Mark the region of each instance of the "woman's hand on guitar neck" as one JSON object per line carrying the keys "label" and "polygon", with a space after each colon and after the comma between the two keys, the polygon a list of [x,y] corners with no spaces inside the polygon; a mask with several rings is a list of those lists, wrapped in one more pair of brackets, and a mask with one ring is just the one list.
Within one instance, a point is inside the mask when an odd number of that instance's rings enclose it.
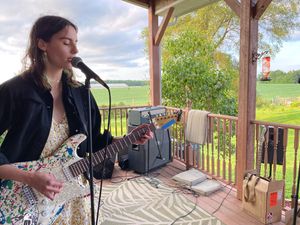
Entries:
{"label": "woman's hand on guitar neck", "polygon": [[133,132],[137,129],[139,129],[143,127],[147,128],[146,134],[145,132],[135,143],[132,144],[141,145],[145,144],[148,140],[149,140],[153,138],[153,133],[150,129],[150,124],[143,124],[139,126],[131,131],[132,132]]}
{"label": "woman's hand on guitar neck", "polygon": [[41,193],[47,197],[52,200],[54,200],[56,194],[58,194],[61,190],[63,186],[63,183],[57,180],[54,175],[49,173],[49,174],[41,172],[33,171],[35,172],[29,172],[30,174],[28,177],[27,181],[26,183],[30,186],[34,188]]}

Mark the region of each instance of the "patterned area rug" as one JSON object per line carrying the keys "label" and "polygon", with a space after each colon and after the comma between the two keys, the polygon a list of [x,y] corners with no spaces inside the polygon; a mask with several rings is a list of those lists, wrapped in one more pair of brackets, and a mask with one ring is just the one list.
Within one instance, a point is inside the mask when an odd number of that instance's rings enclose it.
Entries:
{"label": "patterned area rug", "polygon": [[157,224],[162,225],[169,225],[174,224],[179,225],[223,225],[223,223],[208,213],[197,206],[183,195],[170,188],[163,185],[158,179],[152,178],[139,178],[103,187],[102,194],[102,204],[100,211],[101,211],[99,220],[100,224],[105,225],[153,225]]}

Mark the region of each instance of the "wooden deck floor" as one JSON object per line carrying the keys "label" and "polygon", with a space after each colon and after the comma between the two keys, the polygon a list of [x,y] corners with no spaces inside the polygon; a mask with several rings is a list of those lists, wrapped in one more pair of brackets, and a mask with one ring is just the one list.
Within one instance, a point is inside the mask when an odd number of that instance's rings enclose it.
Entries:
{"label": "wooden deck floor", "polygon": [[[189,194],[185,194],[191,201],[196,202],[197,200],[197,205],[206,211],[215,216],[220,220],[227,225],[262,225],[259,221],[247,214],[242,208],[242,202],[236,198],[236,190],[229,185],[225,185],[222,189],[208,196],[200,196],[196,199],[193,195]],[[177,187],[176,182],[171,179],[171,177],[181,172],[185,171],[185,166],[181,163],[175,160],[174,161],[167,164],[167,165],[149,173],[148,176],[155,176],[159,179],[165,184],[171,187]],[[133,177],[141,175],[136,173],[132,171],[125,171],[120,169],[118,165],[116,165],[114,171],[113,176],[111,180],[106,180],[103,185],[108,184],[112,182],[118,182]],[[277,223],[272,223],[275,225],[281,225],[286,224],[283,222],[284,216],[282,216],[282,221]]]}

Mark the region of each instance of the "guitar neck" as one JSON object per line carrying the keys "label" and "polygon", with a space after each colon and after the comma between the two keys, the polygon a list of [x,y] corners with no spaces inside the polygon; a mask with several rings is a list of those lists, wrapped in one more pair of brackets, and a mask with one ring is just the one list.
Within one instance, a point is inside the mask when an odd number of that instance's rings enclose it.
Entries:
{"label": "guitar neck", "polygon": [[[92,163],[93,167],[103,162],[105,158],[113,158],[115,154],[116,153],[134,143],[138,140],[139,140],[142,135],[145,134],[148,129],[147,127],[143,127],[140,129],[138,129],[132,132],[128,135],[123,138],[113,142],[113,143],[107,146],[106,157],[105,155],[105,151],[104,149],[100,150],[93,154]],[[76,177],[85,172],[88,171],[89,167],[89,160],[87,157],[77,161],[69,166],[69,169],[74,177]],[[155,130],[155,128],[153,124],[150,125],[150,130]]]}
{"label": "guitar neck", "polygon": [[258,150],[257,154],[258,154],[256,166],[256,171],[258,175],[260,175],[260,171],[262,158],[262,151],[265,140],[265,135],[267,131],[266,127],[264,125],[261,130],[258,146]]}

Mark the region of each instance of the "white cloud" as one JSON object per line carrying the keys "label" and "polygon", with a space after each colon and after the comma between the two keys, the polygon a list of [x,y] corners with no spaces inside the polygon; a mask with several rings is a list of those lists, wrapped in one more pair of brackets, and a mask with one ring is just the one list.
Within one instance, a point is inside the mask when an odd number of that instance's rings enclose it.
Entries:
{"label": "white cloud", "polygon": [[[104,79],[144,79],[149,78],[148,61],[144,51],[144,41],[140,38],[142,30],[148,25],[147,16],[147,10],[133,5],[120,0],[18,0],[0,0],[0,54],[1,70],[0,83],[8,79],[18,73],[21,68],[21,60],[25,52],[27,45],[27,41],[30,29],[35,20],[41,15],[52,14],[59,15],[68,18],[80,27],[78,36],[79,40],[78,46],[80,51],[79,55],[84,61],[89,66]],[[300,31],[295,31],[290,40],[284,43],[282,49],[271,62],[271,70],[280,69],[286,71],[293,69],[300,69],[300,64],[297,58],[300,51]],[[261,60],[258,63],[258,72],[261,72]]]}
{"label": "white cloud", "polygon": [[1,72],[0,83],[8,79],[18,73],[21,68],[21,61],[26,49],[29,32],[33,23],[39,16],[49,14],[59,15],[67,18],[74,22],[78,26],[79,30],[78,38],[79,56],[97,73],[103,74],[103,79],[144,79],[149,76],[147,59],[144,53],[144,42],[140,37],[142,31],[147,25],[147,10],[122,1],[94,0],[89,1],[83,0],[12,0],[8,1],[4,0],[0,0],[0,50]]}

